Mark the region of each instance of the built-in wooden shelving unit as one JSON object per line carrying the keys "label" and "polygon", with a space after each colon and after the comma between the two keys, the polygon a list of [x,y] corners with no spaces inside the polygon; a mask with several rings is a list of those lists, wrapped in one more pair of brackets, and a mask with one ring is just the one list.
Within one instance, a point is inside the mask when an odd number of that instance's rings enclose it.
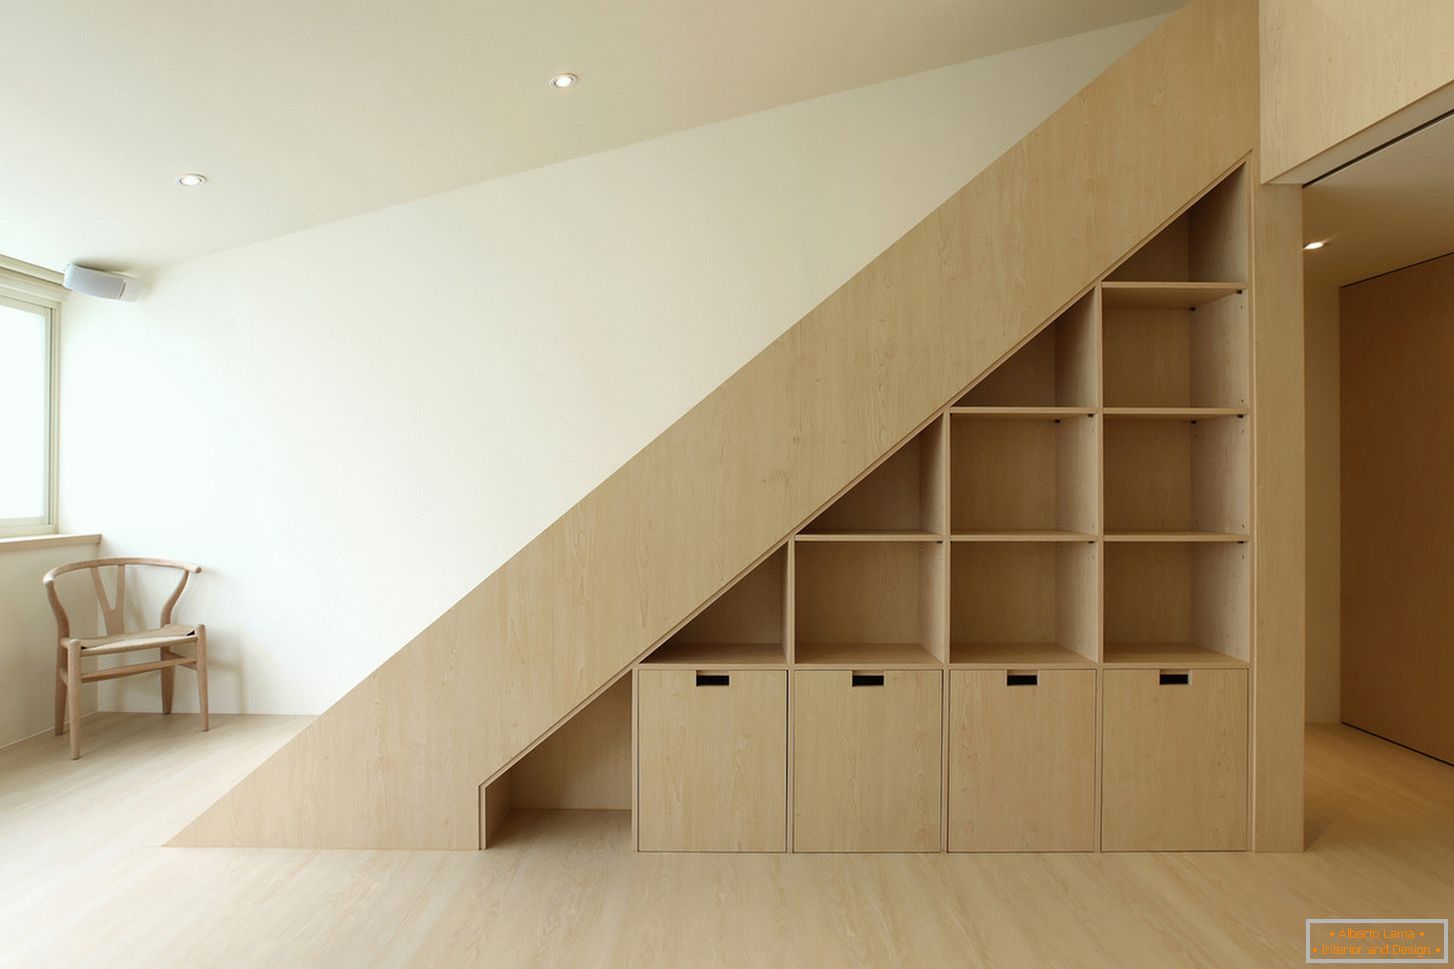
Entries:
{"label": "built-in wooden shelving unit", "polygon": [[[1144,716],[1146,729],[1199,738],[1196,716],[1157,726],[1163,704],[1196,697],[1200,710],[1245,709],[1245,673],[1251,668],[1251,510],[1247,174],[1240,168],[1195,203],[828,505],[795,536],[644,659],[638,669],[783,670],[782,702],[772,710],[788,721],[786,845],[804,850],[926,850],[925,825],[944,832],[937,846],[993,850],[991,829],[941,815],[936,805],[983,804],[954,772],[994,761],[953,726],[966,723],[1009,744],[1021,733],[995,718],[1043,716],[1035,731],[1069,730],[1043,702],[1093,714],[1073,729],[1098,736],[1102,681],[1115,675],[1116,732]],[[820,761],[833,741],[793,698],[810,672],[812,704],[827,703],[833,720],[861,704],[913,749],[848,751],[853,770]],[[886,779],[906,761],[933,762],[925,743],[944,755],[939,780],[895,775],[910,802],[901,839],[879,828],[900,823],[859,803],[880,767]],[[806,777],[815,798],[832,776],[850,785],[839,792],[852,823],[822,805],[794,804],[794,778]],[[1014,836],[1005,845],[1086,851],[1090,819],[1044,828],[1077,832],[1063,839]],[[1144,847],[1227,847],[1231,819],[1212,838],[1147,831]],[[1115,803],[1129,803],[1156,778],[1117,774],[1100,779]],[[1080,777],[1075,810],[1090,809],[1093,778]],[[1098,771],[1100,740],[1088,764],[1063,764],[1055,769]],[[1116,828],[1115,848],[1140,844],[1124,826]],[[702,686],[730,686],[730,676],[708,675]],[[1012,811],[990,827],[1001,833],[1014,827]],[[1227,725],[1206,724],[1225,741]]]}

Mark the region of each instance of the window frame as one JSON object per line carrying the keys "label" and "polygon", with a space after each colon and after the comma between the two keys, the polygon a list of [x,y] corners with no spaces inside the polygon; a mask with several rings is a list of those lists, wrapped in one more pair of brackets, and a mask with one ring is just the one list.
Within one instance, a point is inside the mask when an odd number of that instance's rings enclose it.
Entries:
{"label": "window frame", "polygon": [[18,282],[4,273],[0,278],[0,304],[27,311],[39,311],[45,318],[46,374],[46,409],[45,510],[43,516],[28,518],[0,518],[0,538],[55,534],[58,530],[59,384],[59,338],[61,297],[51,291],[60,289],[41,280]]}

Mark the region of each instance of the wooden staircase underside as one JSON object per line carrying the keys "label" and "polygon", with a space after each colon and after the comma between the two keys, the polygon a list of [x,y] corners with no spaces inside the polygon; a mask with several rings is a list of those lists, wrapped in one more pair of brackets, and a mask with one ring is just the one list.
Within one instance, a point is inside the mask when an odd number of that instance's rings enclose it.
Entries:
{"label": "wooden staircase underside", "polygon": [[920,425],[1086,289],[1112,264],[1252,150],[1257,142],[1257,9],[1253,0],[1194,0],[664,432],[180,833],[173,844],[460,849],[478,848],[478,786],[569,716]]}

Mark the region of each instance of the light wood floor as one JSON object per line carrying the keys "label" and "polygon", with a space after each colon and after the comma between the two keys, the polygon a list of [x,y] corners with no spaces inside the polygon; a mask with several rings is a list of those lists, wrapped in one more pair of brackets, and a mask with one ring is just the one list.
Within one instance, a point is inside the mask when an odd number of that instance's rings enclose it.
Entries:
{"label": "light wood floor", "polygon": [[1308,851],[1301,855],[728,856],[632,854],[624,813],[576,812],[516,817],[506,843],[486,854],[158,848],[182,824],[305,724],[303,718],[217,717],[211,734],[197,733],[195,717],[104,714],[88,720],[85,757],[71,763],[62,738],[43,737],[0,751],[0,967],[26,969],[73,967],[502,967],[930,967],[1280,967],[1302,965],[1303,918],[1311,916],[1454,916],[1454,769],[1344,727],[1313,728],[1308,744]]}

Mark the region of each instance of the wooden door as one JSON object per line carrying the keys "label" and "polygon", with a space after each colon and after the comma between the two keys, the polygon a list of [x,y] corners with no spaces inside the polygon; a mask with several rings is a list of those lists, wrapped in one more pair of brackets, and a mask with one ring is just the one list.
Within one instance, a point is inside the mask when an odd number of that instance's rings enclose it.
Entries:
{"label": "wooden door", "polygon": [[784,851],[786,846],[787,675],[785,671],[660,670],[645,668],[638,671],[638,847],[644,851]]}
{"label": "wooden door", "polygon": [[951,671],[948,829],[950,851],[1090,851],[1095,849],[1095,672],[1091,670],[1048,670],[1032,672],[996,670]]}
{"label": "wooden door", "polygon": [[941,835],[942,672],[938,671],[889,671],[864,673],[847,670],[798,670],[794,675],[794,850],[808,852],[900,852],[939,851]]}
{"label": "wooden door", "polygon": [[1454,382],[1454,256],[1447,256],[1343,288],[1341,295],[1341,718],[1344,722],[1450,762],[1454,762],[1454,597],[1450,593],[1454,562]]}
{"label": "wooden door", "polygon": [[1195,669],[1188,671],[1163,671],[1155,669],[1110,669],[1102,671],[1103,723],[1102,774],[1102,849],[1108,851],[1167,850],[1243,850],[1247,847],[1248,675],[1245,669]]}

